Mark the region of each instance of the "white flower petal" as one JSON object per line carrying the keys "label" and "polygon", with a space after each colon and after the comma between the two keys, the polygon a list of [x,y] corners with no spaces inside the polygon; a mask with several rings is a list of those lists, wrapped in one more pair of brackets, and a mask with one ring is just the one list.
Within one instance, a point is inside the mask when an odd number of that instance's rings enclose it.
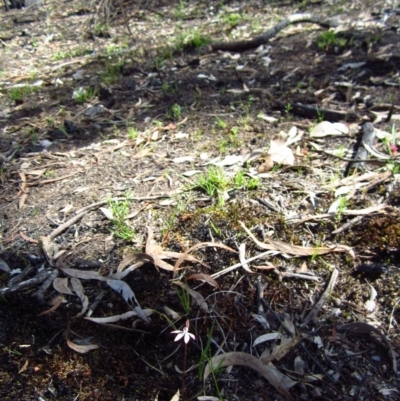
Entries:
{"label": "white flower petal", "polygon": [[174,340],[175,342],[180,340],[181,338],[185,336],[185,333],[181,331],[176,337]]}

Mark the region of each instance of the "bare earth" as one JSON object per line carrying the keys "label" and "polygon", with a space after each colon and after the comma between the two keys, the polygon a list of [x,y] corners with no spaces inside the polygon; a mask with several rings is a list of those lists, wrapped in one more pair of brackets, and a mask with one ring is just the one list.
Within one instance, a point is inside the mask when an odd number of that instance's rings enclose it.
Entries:
{"label": "bare earth", "polygon": [[[120,0],[96,2],[44,0],[40,8],[6,11],[0,8],[0,197],[0,400],[138,400],[171,400],[179,389],[184,400],[400,400],[400,382],[398,377],[400,274],[399,155],[400,133],[400,7],[393,1],[261,1],[137,2]],[[307,12],[326,18],[336,16],[342,21],[329,42],[320,42],[329,28],[305,22],[291,24],[260,48],[239,52],[214,51],[209,42],[196,47],[196,38],[210,37],[211,41],[246,40],[263,33],[292,14]],[[367,122],[376,135],[361,171],[350,164],[363,141]],[[197,180],[212,168],[227,180],[214,194],[206,193]],[[197,339],[189,341],[184,379],[185,343],[174,341],[173,330],[182,330],[187,319]],[[330,126],[318,134],[314,129],[321,121],[340,123],[340,132]],[[86,319],[119,316],[127,312],[129,316],[100,324]],[[214,355],[211,372],[204,381],[204,368]]]}

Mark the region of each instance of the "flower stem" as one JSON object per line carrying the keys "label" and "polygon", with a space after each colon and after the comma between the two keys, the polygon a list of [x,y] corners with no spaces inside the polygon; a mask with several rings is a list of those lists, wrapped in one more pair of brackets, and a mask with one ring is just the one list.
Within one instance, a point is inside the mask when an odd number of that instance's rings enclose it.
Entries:
{"label": "flower stem", "polygon": [[186,393],[185,379],[187,363],[187,343],[185,343],[184,346],[184,356],[182,376],[182,385],[181,392],[182,400],[186,400],[186,396],[185,391]]}

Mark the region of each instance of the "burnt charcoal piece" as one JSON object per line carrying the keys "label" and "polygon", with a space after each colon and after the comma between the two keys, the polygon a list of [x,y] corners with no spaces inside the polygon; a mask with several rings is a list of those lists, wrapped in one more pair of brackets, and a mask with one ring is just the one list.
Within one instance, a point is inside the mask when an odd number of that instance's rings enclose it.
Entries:
{"label": "burnt charcoal piece", "polygon": [[102,82],[99,86],[98,90],[99,96],[99,100],[103,101],[104,100],[109,100],[112,96],[112,90],[103,83]]}
{"label": "burnt charcoal piece", "polygon": [[79,131],[79,129],[75,124],[73,121],[65,119],[64,122],[64,126],[67,132],[67,133],[71,133]]}
{"label": "burnt charcoal piece", "polygon": [[353,275],[358,276],[365,278],[367,277],[371,279],[376,279],[380,277],[380,276],[388,271],[389,266],[384,264],[378,263],[374,263],[370,264],[361,264],[357,266],[353,273]]}
{"label": "burnt charcoal piece", "polygon": [[5,9],[8,11],[11,9],[20,9],[24,7],[25,7],[25,1],[23,0],[4,0]]}

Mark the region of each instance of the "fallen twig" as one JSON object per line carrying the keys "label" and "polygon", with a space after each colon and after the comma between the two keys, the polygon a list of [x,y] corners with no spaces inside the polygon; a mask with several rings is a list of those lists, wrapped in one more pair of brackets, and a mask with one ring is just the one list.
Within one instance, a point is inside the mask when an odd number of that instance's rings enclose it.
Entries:
{"label": "fallen twig", "polygon": [[[211,275],[212,278],[216,278],[228,273],[242,266],[242,264],[241,262],[236,264],[222,270],[218,272]],[[258,259],[264,258],[267,256],[269,256],[275,252],[272,251],[267,251],[246,260],[244,261],[247,263],[251,262]]]}
{"label": "fallen twig", "polygon": [[294,14],[285,19],[263,34],[250,40],[245,41],[223,42],[216,42],[211,44],[212,50],[215,51],[219,50],[226,51],[232,51],[239,52],[255,48],[268,42],[272,38],[289,25],[294,23],[305,22],[315,23],[322,26],[330,28],[331,27],[335,27],[339,25],[339,20],[336,18],[323,18],[310,13],[301,13],[299,14]]}
{"label": "fallen twig", "polygon": [[47,269],[40,272],[33,278],[22,282],[12,287],[5,287],[1,289],[0,288],[0,293],[2,294],[7,293],[16,292],[20,290],[34,287],[43,282],[48,278],[53,271],[53,269]]}
{"label": "fallen twig", "polygon": [[79,173],[78,171],[73,173],[72,173],[59,177],[51,179],[40,181],[33,182],[31,183],[27,183],[27,186],[31,187],[32,186],[39,186],[48,184],[63,180],[64,179],[69,178]]}
{"label": "fallen twig", "polygon": [[[333,121],[339,121],[344,120],[349,122],[353,122],[359,120],[360,118],[358,115],[351,111],[340,111],[327,109],[316,106],[308,106],[297,103],[294,103],[291,107],[290,112],[297,115],[303,116],[314,119],[319,118],[322,114],[326,120]],[[279,101],[275,103],[280,110],[286,110],[287,104]]]}
{"label": "fallen twig", "polygon": [[332,272],[330,280],[327,287],[314,307],[310,312],[305,318],[301,326],[302,327],[306,326],[317,314],[321,309],[328,299],[332,296],[332,292],[339,274],[339,272],[336,268]]}

